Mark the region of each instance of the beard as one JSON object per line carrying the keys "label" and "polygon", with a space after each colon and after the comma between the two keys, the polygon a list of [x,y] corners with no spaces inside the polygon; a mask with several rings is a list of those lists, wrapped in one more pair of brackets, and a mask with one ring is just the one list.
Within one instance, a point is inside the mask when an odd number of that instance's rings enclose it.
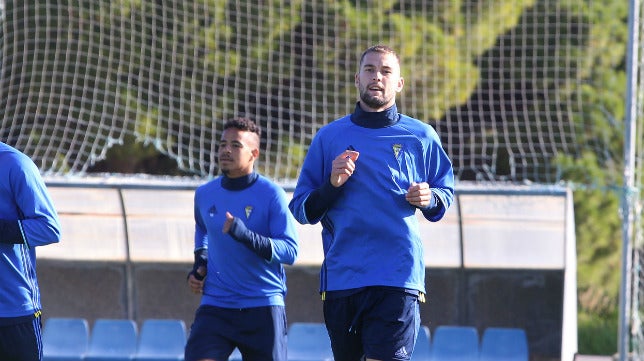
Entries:
{"label": "beard", "polygon": [[389,103],[390,99],[385,96],[380,97],[372,95],[370,95],[368,90],[366,88],[360,92],[360,99],[363,103],[371,108],[381,108]]}

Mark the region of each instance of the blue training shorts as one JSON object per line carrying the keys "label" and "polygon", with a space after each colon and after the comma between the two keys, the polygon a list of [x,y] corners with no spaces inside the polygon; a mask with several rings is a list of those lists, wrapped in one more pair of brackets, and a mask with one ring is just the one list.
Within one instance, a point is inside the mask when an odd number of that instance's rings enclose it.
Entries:
{"label": "blue training shorts", "polygon": [[410,360],[413,352],[420,324],[419,303],[417,292],[393,287],[367,287],[347,295],[342,295],[346,291],[335,292],[327,292],[323,307],[325,321],[330,338],[335,361],[359,361],[363,357],[381,360]]}
{"label": "blue training shorts", "polygon": [[287,322],[284,306],[272,306],[236,309],[202,305],[197,310],[194,321],[191,327],[185,350],[185,361],[204,359],[227,360],[235,348],[238,348],[245,360],[254,361],[287,361]]}
{"label": "blue training shorts", "polygon": [[42,356],[42,337],[41,333],[42,329],[41,317],[25,316],[26,317],[14,318],[15,322],[9,322],[11,319],[3,319],[0,323],[0,360],[29,361],[34,361],[41,360]]}

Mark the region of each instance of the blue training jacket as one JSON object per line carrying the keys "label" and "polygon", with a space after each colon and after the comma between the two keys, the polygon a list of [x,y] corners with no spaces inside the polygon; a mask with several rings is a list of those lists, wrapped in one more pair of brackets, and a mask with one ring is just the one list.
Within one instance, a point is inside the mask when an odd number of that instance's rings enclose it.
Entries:
{"label": "blue training jacket", "polygon": [[20,222],[25,243],[21,244],[14,244],[0,243],[0,318],[14,318],[36,314],[41,310],[40,295],[36,274],[36,260],[35,247],[60,242],[60,226],[55,209],[37,167],[29,157],[7,144],[0,142],[0,219],[4,220]]}
{"label": "blue training jacket", "polygon": [[[288,208],[285,191],[265,177],[257,174],[256,178],[250,185],[246,185],[241,189],[227,189],[222,186],[222,180],[226,177],[219,177],[199,187],[195,193],[195,251],[206,247],[208,251],[207,273],[201,304],[229,308],[241,308],[265,306],[283,306],[286,292],[286,277],[283,264],[294,264],[298,250],[296,223]],[[270,239],[272,259],[267,261],[244,244],[232,238],[230,234],[222,233],[226,212],[230,212],[235,218],[239,218],[250,231]]]}
{"label": "blue training jacket", "polygon": [[[325,258],[320,273],[320,292],[345,290],[369,286],[390,286],[425,291],[424,283],[425,271],[422,243],[415,208],[404,199],[411,182],[427,182],[435,196],[440,199],[435,208],[421,211],[427,220],[435,222],[441,219],[453,201],[454,181],[452,165],[434,129],[427,124],[397,112],[396,105],[383,112],[366,113],[357,105],[354,113],[340,118],[321,128],[314,138],[307,154],[289,207],[299,223],[308,224],[323,223],[322,239]],[[332,160],[350,147],[359,152],[354,173],[340,189],[337,198],[320,217],[312,217],[306,214],[306,202],[311,193],[324,187],[329,182]]]}

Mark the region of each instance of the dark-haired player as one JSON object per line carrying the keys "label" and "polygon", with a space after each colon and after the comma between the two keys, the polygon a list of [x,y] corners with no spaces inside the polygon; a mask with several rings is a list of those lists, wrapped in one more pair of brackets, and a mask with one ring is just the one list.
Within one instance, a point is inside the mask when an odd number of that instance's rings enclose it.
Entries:
{"label": "dark-haired player", "polygon": [[192,292],[201,294],[201,304],[196,313],[185,351],[185,361],[206,360],[226,360],[237,347],[245,360],[286,360],[287,354],[286,342],[287,324],[285,309],[286,279],[283,264],[293,264],[297,256],[298,248],[295,220],[289,211],[284,190],[254,170],[254,164],[260,153],[260,130],[252,120],[245,118],[235,118],[226,123],[218,147],[219,168],[223,175],[201,186],[196,190],[194,199],[195,235],[195,264],[187,279]]}

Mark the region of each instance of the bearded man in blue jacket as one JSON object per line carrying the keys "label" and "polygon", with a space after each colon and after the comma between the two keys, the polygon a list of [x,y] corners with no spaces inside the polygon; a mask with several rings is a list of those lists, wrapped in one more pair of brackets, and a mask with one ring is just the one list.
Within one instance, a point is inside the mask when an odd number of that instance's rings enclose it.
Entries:
{"label": "bearded man in blue jacket", "polygon": [[420,324],[418,302],[424,302],[425,286],[425,269],[422,242],[415,212],[420,211],[427,220],[435,222],[441,219],[452,202],[454,191],[453,167],[435,130],[427,124],[398,112],[395,99],[405,84],[400,71],[400,58],[390,47],[378,45],[363,51],[355,78],[359,96],[354,112],[330,123],[320,129],[309,147],[289,208],[297,220],[304,225],[321,222],[324,258],[320,273],[320,291],[322,295],[324,316],[332,347],[335,361],[384,360],[410,360]]}

